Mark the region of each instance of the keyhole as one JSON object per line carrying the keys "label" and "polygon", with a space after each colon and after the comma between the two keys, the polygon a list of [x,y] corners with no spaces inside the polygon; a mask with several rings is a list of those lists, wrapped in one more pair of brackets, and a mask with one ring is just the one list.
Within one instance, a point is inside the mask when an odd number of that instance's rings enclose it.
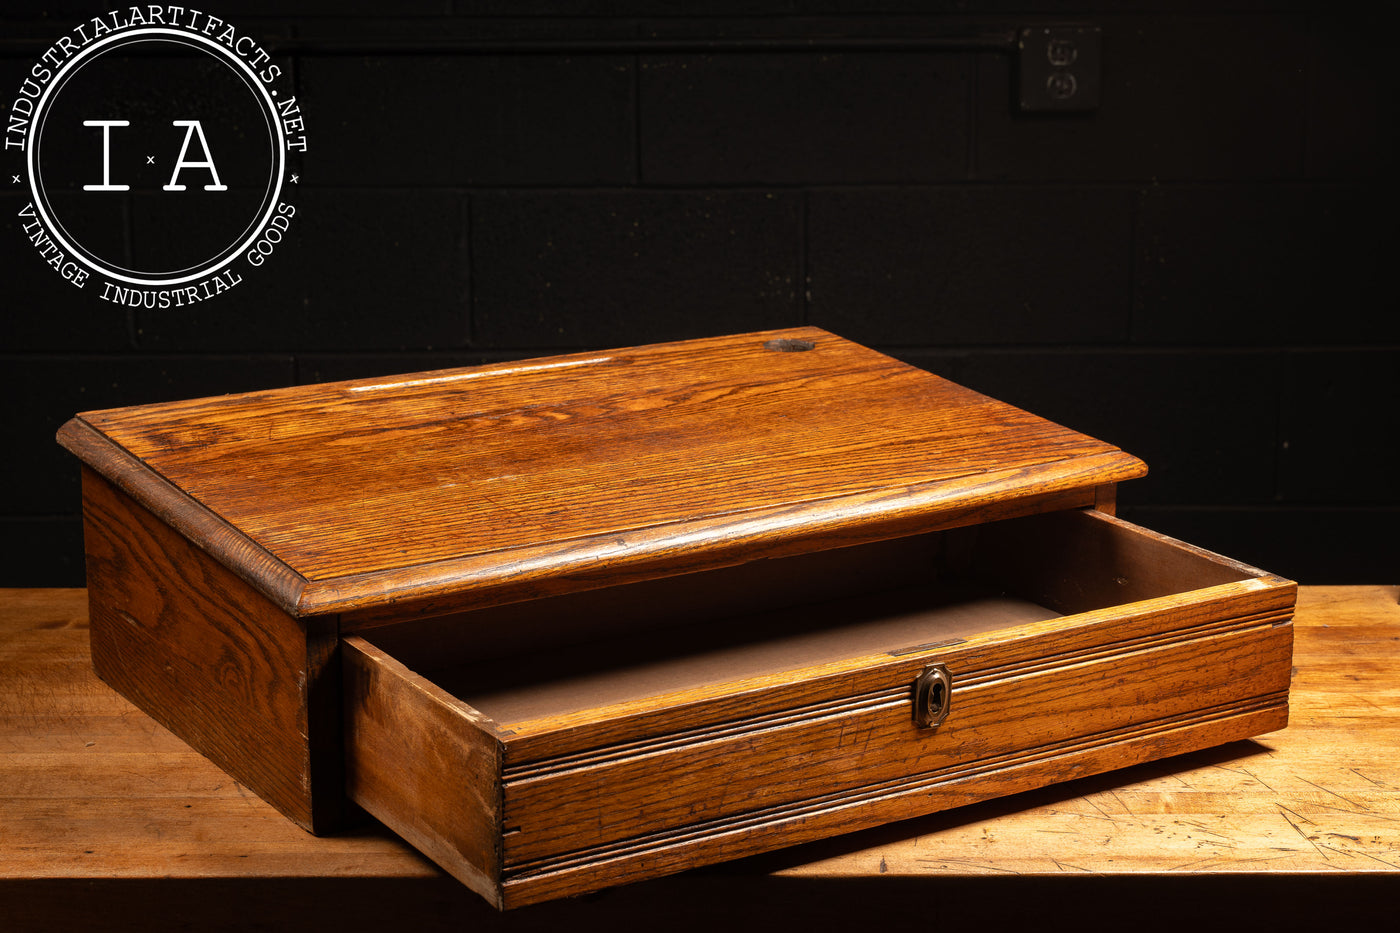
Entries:
{"label": "keyhole", "polygon": [[942,682],[934,682],[930,687],[928,694],[928,715],[930,719],[936,719],[939,715],[943,708],[944,699],[946,687]]}
{"label": "keyhole", "polygon": [[921,727],[930,729],[935,728],[949,716],[951,705],[951,674],[944,664],[933,664],[924,670],[915,685],[915,702],[914,709],[916,722]]}

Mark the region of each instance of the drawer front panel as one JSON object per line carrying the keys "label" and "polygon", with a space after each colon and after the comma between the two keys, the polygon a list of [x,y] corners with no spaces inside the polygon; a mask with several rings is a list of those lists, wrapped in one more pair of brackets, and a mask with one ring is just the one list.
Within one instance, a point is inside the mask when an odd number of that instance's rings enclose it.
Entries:
{"label": "drawer front panel", "polygon": [[1151,726],[1164,732],[1203,715],[1231,715],[1253,705],[1281,702],[1288,686],[1292,627],[1267,620],[1242,622],[1239,629],[1065,662],[1049,668],[1035,661],[985,672],[953,670],[952,714],[937,730],[921,729],[914,723],[912,682],[779,716],[715,727],[681,741],[642,743],[507,770],[504,778],[505,872],[539,872],[586,851],[624,844],[627,840],[834,795],[866,793],[885,782],[957,772],[1010,759],[1024,762],[1059,754],[1065,745]]}

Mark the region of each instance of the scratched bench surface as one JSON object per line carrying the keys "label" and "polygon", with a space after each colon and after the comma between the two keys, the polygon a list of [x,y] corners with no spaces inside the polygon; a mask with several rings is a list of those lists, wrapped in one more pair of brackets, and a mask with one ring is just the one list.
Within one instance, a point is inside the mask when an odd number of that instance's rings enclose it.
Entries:
{"label": "scratched bench surface", "polygon": [[1300,587],[1295,620],[1295,649],[1288,729],[1259,737],[862,834],[847,851],[824,857],[811,846],[803,851],[804,863],[782,870],[807,875],[1022,873],[1044,875],[1073,872],[1107,874],[1236,873],[1384,873],[1400,881],[1400,587],[1304,587]]}
{"label": "scratched bench surface", "polygon": [[[743,863],[795,876],[1035,873],[1292,872],[1400,872],[1400,587],[1302,587],[1300,591],[1290,727],[1267,736],[863,833]],[[0,878],[64,878],[262,876],[437,877],[437,868],[382,829],[316,839],[292,824],[96,679],[89,666],[83,590],[0,590],[0,804],[3,808]]]}

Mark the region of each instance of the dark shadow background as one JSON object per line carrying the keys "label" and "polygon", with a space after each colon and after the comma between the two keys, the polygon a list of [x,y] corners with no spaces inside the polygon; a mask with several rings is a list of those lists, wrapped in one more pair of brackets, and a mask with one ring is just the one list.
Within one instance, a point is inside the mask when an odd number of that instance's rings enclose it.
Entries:
{"label": "dark shadow background", "polygon": [[[127,311],[62,282],[21,236],[15,216],[28,200],[18,185],[0,187],[0,395],[4,396],[0,585],[82,585],[77,463],[52,441],[57,426],[78,410],[807,323],[819,325],[1118,445],[1148,461],[1152,475],[1120,489],[1124,517],[1305,582],[1395,582],[1400,564],[1394,453],[1400,446],[1400,323],[1394,295],[1394,86],[1380,24],[1309,2],[1151,2],[762,0],[695,3],[414,0],[400,3],[222,1],[208,9],[261,40],[294,75],[309,140],[293,240],[229,295],[180,311]],[[910,51],[901,47],[803,51],[552,50],[537,43],[648,38],[827,37],[904,38],[1071,22],[1102,27],[1101,107],[1084,115],[1019,114],[1013,104],[1016,56],[998,51]],[[0,16],[0,85],[6,109],[36,56],[76,23],[111,4],[7,4]]]}

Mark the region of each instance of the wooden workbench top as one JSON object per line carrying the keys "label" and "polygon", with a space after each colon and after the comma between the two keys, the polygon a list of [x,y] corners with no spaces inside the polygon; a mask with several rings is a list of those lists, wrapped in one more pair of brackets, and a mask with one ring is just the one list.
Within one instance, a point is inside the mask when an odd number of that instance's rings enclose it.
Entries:
{"label": "wooden workbench top", "polygon": [[1300,587],[1290,727],[1279,733],[720,867],[498,916],[413,850],[376,825],[333,838],[316,838],[293,825],[95,678],[89,663],[84,590],[0,590],[0,914],[5,930],[300,927],[333,921],[339,928],[551,929],[663,923],[671,930],[753,927],[849,928],[845,921],[893,923],[936,909],[941,925],[985,917],[1084,928],[1132,910],[1136,929],[1168,928],[1208,908],[1214,917],[1365,920],[1400,890],[1400,586]]}

